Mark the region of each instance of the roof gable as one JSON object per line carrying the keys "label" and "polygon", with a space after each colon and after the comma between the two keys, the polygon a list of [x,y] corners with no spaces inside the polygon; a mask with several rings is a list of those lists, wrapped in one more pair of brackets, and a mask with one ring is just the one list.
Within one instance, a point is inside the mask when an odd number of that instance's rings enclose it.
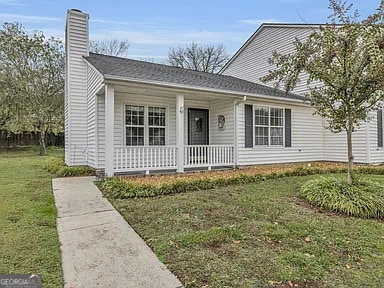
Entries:
{"label": "roof gable", "polygon": [[309,29],[318,28],[322,25],[325,25],[323,24],[303,24],[281,23],[264,23],[259,26],[259,27],[248,39],[240,48],[229,60],[220,70],[218,73],[221,74],[230,66],[232,62],[236,60],[236,59],[255,39],[256,38],[261,34],[264,29],[269,28],[298,28],[303,29],[307,28]]}

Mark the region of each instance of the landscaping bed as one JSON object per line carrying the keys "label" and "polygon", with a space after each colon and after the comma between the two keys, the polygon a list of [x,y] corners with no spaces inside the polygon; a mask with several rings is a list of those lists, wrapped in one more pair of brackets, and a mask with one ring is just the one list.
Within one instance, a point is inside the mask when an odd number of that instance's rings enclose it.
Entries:
{"label": "landscaping bed", "polygon": [[[173,174],[132,177],[123,176],[110,178],[98,184],[105,195],[110,198],[122,198],[151,197],[160,195],[175,194],[190,191],[210,189],[236,184],[257,183],[270,179],[285,177],[310,175],[317,174],[342,173],[347,172],[347,167],[345,163],[329,162],[314,162],[309,165],[305,163],[287,164],[261,165],[236,169],[217,171],[212,171],[194,172],[182,174]],[[359,174],[369,174],[384,175],[384,166],[355,165],[355,172]]]}

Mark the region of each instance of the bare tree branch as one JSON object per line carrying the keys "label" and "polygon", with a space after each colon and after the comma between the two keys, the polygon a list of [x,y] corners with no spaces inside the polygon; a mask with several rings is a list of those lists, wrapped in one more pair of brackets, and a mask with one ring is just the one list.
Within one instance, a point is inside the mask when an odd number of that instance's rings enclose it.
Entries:
{"label": "bare tree branch", "polygon": [[184,68],[192,70],[214,73],[221,69],[229,59],[224,46],[222,45],[215,46],[213,45],[200,45],[194,42],[184,47],[172,48],[169,49],[167,62],[172,66]]}
{"label": "bare tree branch", "polygon": [[128,39],[124,39],[110,38],[111,39],[99,40],[91,40],[89,44],[90,50],[90,51],[95,53],[108,55],[115,56],[126,57],[128,54],[129,45],[129,41]]}

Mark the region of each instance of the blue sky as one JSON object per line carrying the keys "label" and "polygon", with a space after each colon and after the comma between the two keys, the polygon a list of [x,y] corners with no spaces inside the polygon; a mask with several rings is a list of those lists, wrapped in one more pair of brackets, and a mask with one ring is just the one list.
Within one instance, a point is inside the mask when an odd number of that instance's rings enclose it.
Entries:
{"label": "blue sky", "polygon": [[[65,19],[67,9],[76,8],[90,15],[90,39],[103,39],[113,37],[128,38],[130,43],[129,57],[143,60],[152,59],[160,63],[166,58],[169,48],[187,44],[193,41],[204,44],[224,44],[229,54],[235,53],[241,46],[263,22],[306,23],[324,23],[329,15],[328,0],[239,0],[235,1],[223,0],[196,0],[192,1],[182,0],[149,1],[145,0],[136,1],[108,0],[81,1],[45,0],[0,0],[0,23],[17,21],[23,24],[27,30],[42,30],[45,35],[64,38]],[[379,4],[381,0],[349,0],[363,17],[373,13]]]}

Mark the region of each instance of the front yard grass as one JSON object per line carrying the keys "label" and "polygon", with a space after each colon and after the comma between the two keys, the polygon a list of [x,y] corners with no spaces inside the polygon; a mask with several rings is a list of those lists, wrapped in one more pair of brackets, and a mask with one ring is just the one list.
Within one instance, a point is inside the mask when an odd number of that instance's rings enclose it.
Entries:
{"label": "front yard grass", "polygon": [[[48,172],[43,170],[43,164],[47,157],[37,156],[37,150],[33,149],[15,151],[0,151],[0,269],[0,274],[16,274],[33,273],[42,274],[44,287],[63,287],[59,242],[56,227],[56,210],[51,185],[51,176]],[[48,155],[62,155],[63,149],[48,149]]]}
{"label": "front yard grass", "polygon": [[[176,274],[186,287],[319,287],[382,287],[384,280],[384,224],[382,220],[361,219],[333,214],[312,207],[299,197],[301,184],[319,175],[271,179],[256,183],[235,185],[209,190],[197,191],[151,198],[129,199],[109,199],[133,228],[142,236],[168,268]],[[366,176],[365,177],[384,184],[384,176]]]}

